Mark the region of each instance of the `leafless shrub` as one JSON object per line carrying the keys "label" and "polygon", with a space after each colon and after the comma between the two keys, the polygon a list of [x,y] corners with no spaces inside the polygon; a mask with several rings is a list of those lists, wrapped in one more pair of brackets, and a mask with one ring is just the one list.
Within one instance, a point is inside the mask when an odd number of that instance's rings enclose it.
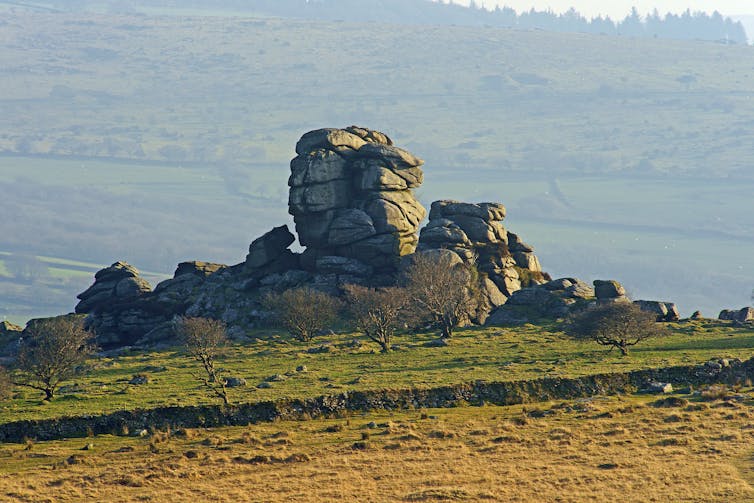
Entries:
{"label": "leafless shrub", "polygon": [[422,318],[428,318],[440,327],[442,338],[451,337],[453,330],[473,313],[480,303],[480,297],[478,283],[478,275],[474,267],[456,261],[450,251],[446,253],[418,253],[412,258],[412,262],[405,272],[405,280],[407,295],[415,314]]}
{"label": "leafless shrub", "polygon": [[45,395],[44,400],[51,400],[61,383],[82,372],[86,360],[94,353],[93,334],[84,328],[82,319],[74,316],[62,316],[58,317],[36,320],[28,326],[19,347],[17,359],[17,366],[21,376],[14,384],[42,391]]}
{"label": "leafless shrub", "polygon": [[403,323],[402,316],[405,312],[407,301],[405,289],[397,287],[390,287],[375,289],[357,285],[345,285],[345,290],[349,311],[357,329],[373,341],[379,344],[383,352],[390,352],[390,342],[394,333]]}
{"label": "leafless shrub", "polygon": [[323,292],[305,287],[286,290],[281,293],[271,293],[266,295],[263,300],[264,305],[273,313],[273,320],[280,326],[288,331],[290,335],[304,342],[308,341],[319,332],[329,327],[336,319],[340,306],[339,300]]}
{"label": "leafless shrub", "polygon": [[220,320],[198,317],[177,317],[174,322],[174,330],[182,341],[189,356],[199,362],[203,367],[205,374],[196,376],[210,392],[222,399],[225,405],[229,405],[229,400],[224,378],[219,377],[215,365],[217,357],[223,354],[228,342],[225,323]]}

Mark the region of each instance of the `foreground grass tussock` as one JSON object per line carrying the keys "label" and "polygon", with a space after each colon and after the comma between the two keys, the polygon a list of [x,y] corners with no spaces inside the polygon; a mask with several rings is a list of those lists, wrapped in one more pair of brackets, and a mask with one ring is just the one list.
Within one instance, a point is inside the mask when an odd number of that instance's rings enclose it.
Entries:
{"label": "foreground grass tussock", "polygon": [[349,418],[268,424],[208,430],[155,431],[143,437],[101,437],[0,447],[0,499],[11,501],[58,502],[87,500],[110,501],[330,501],[741,501],[754,499],[752,461],[754,402],[751,389],[738,390],[735,400],[702,402],[692,394],[658,404],[655,397],[611,397],[528,406],[465,408],[357,415]]}

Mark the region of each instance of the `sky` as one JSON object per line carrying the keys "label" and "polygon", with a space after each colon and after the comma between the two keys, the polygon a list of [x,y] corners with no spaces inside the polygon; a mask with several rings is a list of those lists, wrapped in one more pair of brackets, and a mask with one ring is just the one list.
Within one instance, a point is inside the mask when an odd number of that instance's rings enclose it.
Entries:
{"label": "sky", "polygon": [[[692,11],[704,11],[710,13],[716,10],[727,16],[747,14],[754,14],[754,0],[609,0],[475,0],[477,5],[481,4],[489,8],[497,6],[508,6],[518,11],[529,10],[533,7],[537,10],[551,10],[555,12],[563,12],[573,7],[587,18],[595,17],[599,15],[608,15],[615,20],[624,18],[634,5],[641,14],[649,13],[656,7],[661,14],[669,12],[680,13],[688,9]],[[469,0],[453,0],[453,3],[468,5]]]}

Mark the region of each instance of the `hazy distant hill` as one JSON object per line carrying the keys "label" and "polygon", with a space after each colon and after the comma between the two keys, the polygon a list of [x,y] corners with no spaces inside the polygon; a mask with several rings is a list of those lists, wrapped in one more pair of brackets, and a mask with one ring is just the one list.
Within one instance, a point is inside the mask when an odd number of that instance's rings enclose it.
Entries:
{"label": "hazy distant hill", "polygon": [[196,14],[269,16],[296,19],[414,25],[447,25],[501,27],[525,29],[539,29],[551,31],[617,35],[640,37],[719,41],[725,43],[747,43],[746,31],[741,23],[724,17],[717,12],[711,14],[687,11],[679,15],[655,11],[643,17],[635,9],[623,19],[612,20],[608,18],[587,19],[573,9],[563,14],[534,10],[517,12],[507,7],[485,10],[472,0],[470,7],[432,0],[171,0],[107,0],[103,1],[79,0],[59,0],[47,2],[0,1],[0,8],[5,4],[17,8],[24,5],[33,10],[88,11],[92,12],[125,13]]}
{"label": "hazy distant hill", "polygon": [[754,50],[747,46],[484,27],[418,26],[249,18],[77,14],[3,14],[0,48],[0,191],[3,195],[0,252],[13,252],[0,258],[0,315],[23,316],[69,310],[97,267],[122,258],[144,270],[170,274],[178,261],[197,259],[233,263],[243,260],[250,240],[286,220],[287,166],[297,139],[310,128],[356,124],[383,130],[426,161],[426,181],[417,195],[425,206],[439,198],[503,201],[509,208],[508,225],[530,239],[546,269],[556,275],[620,279],[635,296],[677,301],[685,314],[698,307],[708,316],[721,308],[747,304],[754,281],[751,193],[754,189],[754,100]]}

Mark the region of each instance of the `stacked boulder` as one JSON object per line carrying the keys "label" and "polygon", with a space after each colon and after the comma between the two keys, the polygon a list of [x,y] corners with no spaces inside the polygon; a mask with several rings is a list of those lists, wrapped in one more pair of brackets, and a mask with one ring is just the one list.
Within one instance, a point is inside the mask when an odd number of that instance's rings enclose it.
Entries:
{"label": "stacked boulder", "polygon": [[95,281],[93,285],[76,297],[81,301],[75,307],[75,313],[89,313],[102,306],[106,306],[115,301],[133,299],[147,293],[151,292],[151,285],[139,275],[139,271],[127,263],[119,261],[99,271],[95,275]]}
{"label": "stacked boulder", "polygon": [[289,212],[293,216],[300,244],[307,248],[300,259],[302,268],[312,273],[357,275],[363,277],[394,273],[400,262],[400,257],[413,253],[417,245],[417,231],[426,211],[412,193],[423,181],[422,160],[397,146],[383,133],[353,126],[343,129],[320,129],[304,134],[295,147],[297,156],[291,161]]}
{"label": "stacked boulder", "polygon": [[77,297],[81,300],[75,307],[76,314],[87,314],[86,326],[97,334],[97,341],[100,346],[107,347],[126,345],[132,343],[159,323],[165,321],[166,317],[157,312],[154,306],[146,300],[152,296],[152,289],[148,282],[142,277],[137,269],[125,262],[117,262],[95,273],[95,283]]}
{"label": "stacked boulder", "polygon": [[522,287],[522,283],[537,283],[546,279],[532,247],[523,242],[517,235],[507,231],[502,223],[506,215],[506,208],[501,203],[481,203],[477,204],[448,200],[440,200],[432,203],[428,224],[420,231],[419,250],[447,249],[454,252],[467,264],[475,263],[478,269],[492,283],[487,285],[488,295],[494,307],[501,304]]}

